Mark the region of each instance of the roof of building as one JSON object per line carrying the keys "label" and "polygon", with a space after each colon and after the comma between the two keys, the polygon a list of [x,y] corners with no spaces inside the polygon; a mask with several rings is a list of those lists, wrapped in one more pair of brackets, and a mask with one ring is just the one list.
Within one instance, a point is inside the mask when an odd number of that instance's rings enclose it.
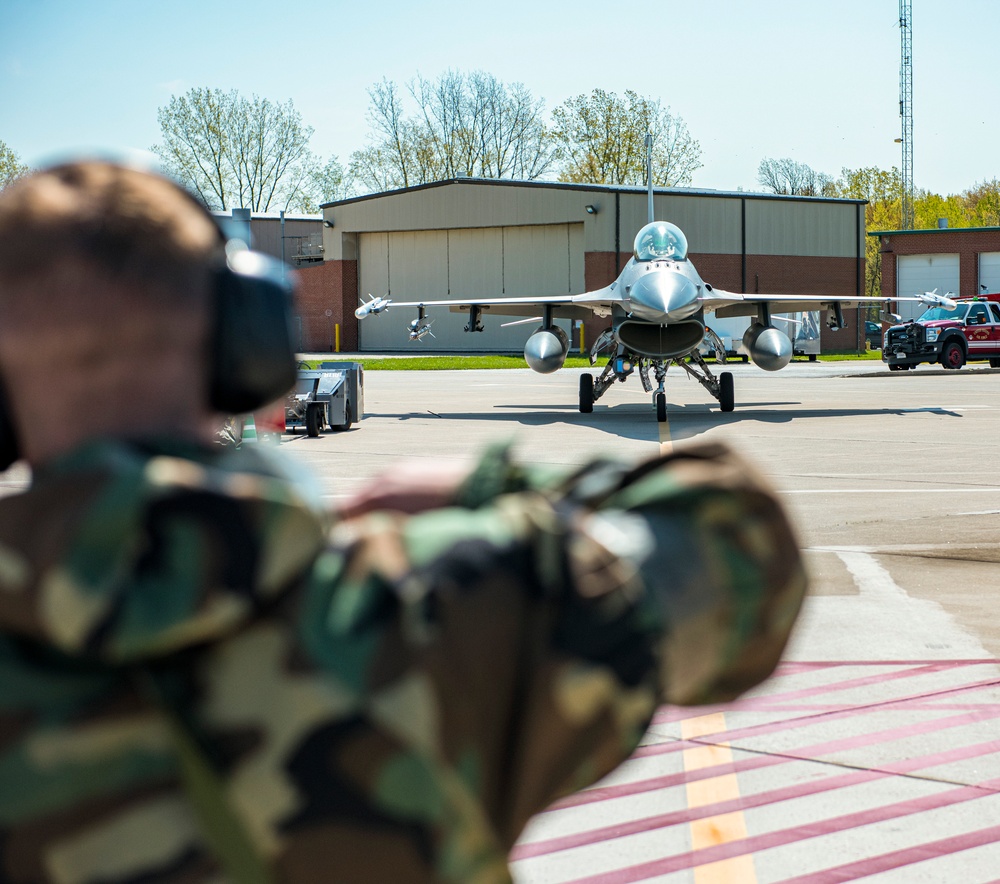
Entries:
{"label": "roof of building", "polygon": [[[289,221],[311,221],[320,222],[324,219],[321,214],[314,214],[292,213],[286,212],[284,215],[284,220]],[[280,211],[268,211],[266,212],[251,212],[251,220],[264,219],[279,220],[282,218]],[[213,215],[224,218],[232,218],[232,210],[212,210]]]}
{"label": "roof of building", "polygon": [[996,226],[989,227],[957,227],[931,228],[904,230],[895,230],[871,231],[866,234],[869,236],[887,236],[921,234],[943,234],[959,232],[1000,232],[1000,227]]}
{"label": "roof of building", "polygon": [[[531,181],[459,177],[392,190],[347,198],[322,204],[321,209],[355,203],[380,198],[457,184],[491,186],[507,186],[548,189],[572,189],[591,192],[612,193],[645,194],[647,189],[645,185],[609,185],[535,180]],[[758,199],[866,204],[866,200],[850,198],[844,198],[782,195],[744,191],[724,191],[701,188],[667,187],[654,187],[654,193],[659,194]]]}

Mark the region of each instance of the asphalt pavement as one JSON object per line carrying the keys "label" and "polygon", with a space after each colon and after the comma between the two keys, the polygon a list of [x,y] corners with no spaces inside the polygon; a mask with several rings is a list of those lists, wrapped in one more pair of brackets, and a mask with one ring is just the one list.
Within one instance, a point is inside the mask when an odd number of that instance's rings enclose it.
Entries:
{"label": "asphalt pavement", "polygon": [[673,367],[667,376],[668,421],[660,425],[636,378],[610,389],[588,416],[577,412],[578,369],[542,376],[528,371],[370,371],[365,374],[365,418],[348,432],[285,437],[281,448],[317,477],[318,489],[333,504],[397,459],[471,461],[486,444],[509,439],[522,459],[568,468],[600,453],[635,460],[668,446],[723,439],[745,453],[768,476],[792,515],[811,574],[811,593],[786,658],[773,679],[738,703],[710,709],[661,708],[637,754],[609,780],[536,817],[512,856],[518,884],[581,881],[734,882],[935,881],[987,882],[1000,878],[1000,623],[994,598],[1000,591],[1000,479],[995,448],[1000,432],[1000,372],[972,365],[954,373],[926,365],[913,372],[889,373],[880,363],[798,362],[775,374],[735,364],[736,411],[723,415],[701,386]]}

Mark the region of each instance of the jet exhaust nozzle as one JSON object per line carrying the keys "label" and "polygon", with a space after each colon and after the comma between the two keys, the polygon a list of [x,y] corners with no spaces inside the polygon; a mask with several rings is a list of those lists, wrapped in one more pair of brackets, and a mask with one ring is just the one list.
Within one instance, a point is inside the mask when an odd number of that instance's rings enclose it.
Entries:
{"label": "jet exhaust nozzle", "polygon": [[743,337],[743,346],[756,366],[768,371],[776,371],[785,367],[791,361],[793,349],[791,341],[788,336],[773,326],[765,326],[759,323],[755,323],[748,328]]}
{"label": "jet exhaust nozzle", "polygon": [[530,368],[538,373],[547,374],[554,372],[563,366],[569,349],[569,344],[567,336],[563,330],[557,326],[540,327],[531,335],[526,342],[524,350],[524,357]]}

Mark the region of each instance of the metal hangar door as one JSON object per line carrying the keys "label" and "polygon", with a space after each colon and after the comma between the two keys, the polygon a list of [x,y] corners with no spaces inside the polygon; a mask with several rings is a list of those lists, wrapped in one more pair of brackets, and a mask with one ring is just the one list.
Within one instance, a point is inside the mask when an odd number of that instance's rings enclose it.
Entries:
{"label": "metal hangar door", "polygon": [[[415,308],[390,308],[385,314],[365,319],[359,326],[359,346],[362,351],[457,351],[518,352],[539,323],[500,326],[523,317],[481,313],[485,332],[465,333],[469,313],[455,313],[446,308],[433,308],[433,300],[469,297],[525,297],[582,293],[584,289],[583,223],[492,228],[368,233],[359,235],[359,289],[364,296],[387,296],[400,301],[425,301],[434,337],[427,336],[419,342],[409,342],[408,323],[418,315]],[[557,321],[569,335],[570,320]]]}
{"label": "metal hangar door", "polygon": [[[959,294],[959,254],[944,254],[905,255],[897,257],[897,297],[909,297],[916,293],[930,292],[937,288],[937,293],[943,295],[949,292]],[[925,306],[915,302],[899,302],[897,309],[904,319],[916,318],[924,311]]]}

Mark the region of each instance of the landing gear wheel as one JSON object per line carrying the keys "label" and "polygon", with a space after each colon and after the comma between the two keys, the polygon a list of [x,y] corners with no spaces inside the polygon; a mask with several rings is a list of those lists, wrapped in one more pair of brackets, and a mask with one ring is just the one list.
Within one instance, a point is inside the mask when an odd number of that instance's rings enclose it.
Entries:
{"label": "landing gear wheel", "polygon": [[579,411],[582,413],[592,413],[594,400],[594,379],[592,374],[585,373],[580,376],[579,389]]}
{"label": "landing gear wheel", "polygon": [[965,356],[961,345],[955,341],[951,341],[944,346],[940,358],[940,362],[945,369],[956,370],[961,368],[965,363]]}
{"label": "landing gear wheel", "polygon": [[728,372],[724,372],[719,375],[719,399],[720,407],[722,412],[731,412],[735,409],[734,379],[732,373]]}
{"label": "landing gear wheel", "polygon": [[308,406],[306,416],[306,428],[308,436],[313,437],[318,437],[323,427],[323,417],[322,408],[315,406]]}
{"label": "landing gear wheel", "polygon": [[667,418],[665,394],[663,393],[656,393],[654,398],[655,402],[657,421],[661,423],[665,422]]}

